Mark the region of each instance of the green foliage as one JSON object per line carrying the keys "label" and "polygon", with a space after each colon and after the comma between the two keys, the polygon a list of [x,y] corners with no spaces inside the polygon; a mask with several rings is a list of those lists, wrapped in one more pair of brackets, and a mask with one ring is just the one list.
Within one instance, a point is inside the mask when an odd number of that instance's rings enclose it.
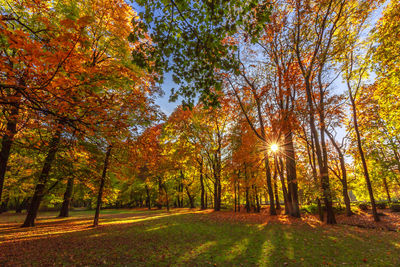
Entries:
{"label": "green foliage", "polygon": [[377,73],[377,90],[375,97],[379,102],[381,106],[380,112],[382,116],[388,123],[391,128],[398,134],[400,130],[398,120],[400,113],[400,108],[398,99],[400,95],[400,41],[399,37],[400,31],[400,2],[396,0],[391,0],[383,13],[383,17],[378,23],[373,36],[376,43],[373,59],[376,73]]}
{"label": "green foliage", "polygon": [[153,57],[160,72],[172,71],[174,81],[180,85],[178,92],[174,90],[170,100],[176,100],[179,95],[183,96],[187,105],[192,106],[199,92],[201,101],[208,105],[218,106],[218,93],[221,89],[222,85],[221,72],[226,71],[236,71],[239,67],[236,55],[237,46],[228,39],[238,34],[246,34],[255,42],[259,34],[268,20],[271,8],[267,1],[210,1],[206,0],[196,1],[154,0],[150,1],[144,0],[136,0],[138,4],[145,7],[145,12],[139,14],[149,29],[151,38],[154,42],[153,47]]}
{"label": "green foliage", "polygon": [[318,212],[318,205],[313,203],[314,204],[304,205],[302,206],[301,209],[302,212],[306,212],[310,214],[317,214]]}

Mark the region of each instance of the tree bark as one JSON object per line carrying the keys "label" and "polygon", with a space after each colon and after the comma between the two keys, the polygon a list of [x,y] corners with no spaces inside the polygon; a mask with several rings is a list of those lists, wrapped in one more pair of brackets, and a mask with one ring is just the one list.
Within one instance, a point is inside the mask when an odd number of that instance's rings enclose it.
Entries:
{"label": "tree bark", "polygon": [[194,198],[190,193],[187,185],[186,187],[185,187],[188,198],[189,198],[190,208],[193,208],[191,209],[195,208],[194,202]]}
{"label": "tree bark", "polygon": [[[315,153],[314,140],[312,136],[312,131],[311,134],[311,144],[308,143],[307,137],[307,133],[305,129],[304,130],[304,134],[306,139],[307,145],[306,144],[309,161],[309,163],[312,169],[313,179],[316,184],[318,184],[317,171],[316,172]],[[318,209],[319,218],[322,223],[324,220],[324,212],[321,203],[320,197],[318,195],[316,198]],[[311,146],[311,150],[310,148]]]}
{"label": "tree bark", "polygon": [[146,193],[146,205],[150,211],[151,208],[151,202],[150,191],[148,186],[146,183],[145,187]]}
{"label": "tree bark", "polygon": [[246,200],[246,210],[248,214],[250,211],[250,205],[249,192],[249,188],[247,185],[246,188],[245,194]]}
{"label": "tree bark", "polygon": [[267,180],[267,186],[270,203],[270,215],[277,215],[277,213],[275,207],[274,199],[274,195],[271,178],[271,171],[269,163],[269,158],[267,154],[265,154],[265,158],[264,160],[265,164],[265,168]]}
{"label": "tree bark", "polygon": [[68,179],[67,183],[66,190],[64,194],[64,199],[61,207],[59,216],[57,217],[69,217],[69,211],[72,197],[74,181],[74,176],[72,176]]}
{"label": "tree bark", "polygon": [[21,213],[23,209],[27,209],[27,206],[28,208],[30,198],[29,197],[25,197],[22,202],[23,203],[20,203],[16,209],[16,213]]}
{"label": "tree bark", "polygon": [[279,157],[279,163],[278,161],[276,155],[274,158],[275,164],[277,167],[278,172],[280,177],[281,185],[283,193],[285,208],[285,214],[290,214],[290,209],[291,205],[289,205],[288,197],[288,193],[286,188],[284,176],[283,169],[283,161],[281,157]]}
{"label": "tree bark", "polygon": [[389,189],[386,177],[384,175],[383,180],[384,186],[387,196],[389,202],[391,202],[391,198]]}
{"label": "tree bark", "polygon": [[237,210],[237,184],[236,186],[237,182],[235,178],[234,183],[234,211],[236,214]]}
{"label": "tree bark", "polygon": [[237,197],[238,207],[238,211],[239,213],[241,208],[240,203],[241,203],[240,200],[240,183],[238,180],[237,187]]}
{"label": "tree bark", "polygon": [[107,172],[107,170],[109,163],[111,153],[112,145],[108,145],[105,157],[102,175],[101,177],[99,190],[97,200],[97,202],[95,214],[93,225],[93,227],[97,227],[98,225],[99,217],[102,201],[103,192],[106,178]]}
{"label": "tree bark", "polygon": [[361,137],[358,126],[357,113],[356,107],[355,100],[351,91],[350,86],[348,83],[349,94],[352,107],[352,113],[354,126],[355,134],[356,132],[357,145],[361,159],[364,173],[364,175],[367,186],[370,199],[374,221],[378,222],[380,219],[378,214],[377,211],[375,200],[373,193],[372,186],[370,179],[367,165],[361,141]]}
{"label": "tree bark", "polygon": [[256,203],[255,202],[256,206],[256,212],[258,212],[259,213],[261,209],[260,201],[258,195],[257,188],[258,187],[254,186],[255,199]]}
{"label": "tree bark", "polygon": [[56,131],[50,142],[49,146],[49,150],[47,155],[40,175],[38,180],[38,184],[36,185],[34,193],[29,207],[27,216],[22,226],[23,227],[33,227],[35,222],[40,204],[43,197],[45,193],[45,186],[48,180],[51,167],[56,155],[59,145],[61,137],[61,128],[59,125]]}
{"label": "tree bark", "polygon": [[336,141],[332,135],[332,134],[327,131],[326,132],[327,134],[330,139],[332,144],[335,148],[339,156],[340,166],[341,170],[342,178],[338,177],[340,181],[342,184],[342,191],[345,204],[346,208],[346,216],[351,216],[354,214],[351,209],[351,205],[350,200],[348,193],[347,172],[343,153],[340,148]]}
{"label": "tree bark", "polygon": [[275,195],[276,209],[279,210],[281,209],[279,197],[279,193],[278,188],[277,179],[276,181],[277,177],[275,173],[274,178],[274,187]]}
{"label": "tree bark", "polygon": [[221,179],[221,172],[220,159],[220,155],[218,151],[215,154],[216,161],[214,164],[214,171],[213,169],[214,175],[214,209],[215,211],[219,211],[221,207]]}
{"label": "tree bark", "polygon": [[205,198],[205,188],[203,178],[204,180],[203,173],[203,160],[201,160],[200,165],[200,177],[201,193],[201,208],[202,210],[206,209]]}
{"label": "tree bark", "polygon": [[332,200],[330,188],[329,179],[328,167],[327,162],[324,162],[320,143],[315,123],[313,100],[312,99],[311,85],[307,76],[305,79],[306,86],[307,100],[309,115],[309,122],[312,136],[314,143],[315,149],[315,153],[317,157],[317,160],[319,168],[319,173],[321,184],[321,186],[324,198],[324,202],[327,212],[327,224],[336,224],[336,221],[332,205]]}
{"label": "tree bark", "polygon": [[298,187],[296,169],[295,155],[293,141],[292,131],[288,131],[285,136],[285,148],[286,162],[286,166],[288,186],[288,193],[290,201],[291,208],[289,210],[291,217],[300,217],[300,211],[298,197]]}
{"label": "tree bark", "polygon": [[166,194],[166,203],[167,211],[168,211],[170,210],[169,197],[165,183],[163,186],[165,194]]}
{"label": "tree bark", "polygon": [[158,182],[158,198],[157,205],[158,209],[162,209],[163,203],[162,198],[164,189],[163,187],[162,180],[160,176],[157,176]]}
{"label": "tree bark", "polygon": [[17,133],[17,122],[19,113],[20,101],[21,97],[20,93],[16,93],[15,96],[17,100],[14,104],[12,104],[10,109],[9,116],[7,120],[5,132],[3,136],[1,144],[0,157],[0,202],[1,202],[4,183],[5,175],[7,169],[7,165],[10,154],[11,147],[13,143],[15,134]]}

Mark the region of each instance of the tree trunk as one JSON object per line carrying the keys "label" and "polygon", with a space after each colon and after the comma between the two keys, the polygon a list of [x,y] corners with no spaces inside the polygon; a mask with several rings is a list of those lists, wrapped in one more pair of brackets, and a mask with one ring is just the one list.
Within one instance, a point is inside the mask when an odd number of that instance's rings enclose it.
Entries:
{"label": "tree trunk", "polygon": [[279,210],[281,209],[279,197],[279,195],[277,181],[276,182],[277,177],[275,175],[274,187],[275,195],[276,209]]}
{"label": "tree trunk", "polygon": [[102,175],[101,177],[99,190],[97,200],[97,202],[95,214],[93,225],[93,227],[97,227],[98,225],[100,209],[101,209],[102,199],[103,192],[106,178],[107,170],[109,163],[111,153],[112,145],[109,145],[106,152],[105,158]]}
{"label": "tree trunk", "polygon": [[[220,209],[218,202],[218,182],[219,181],[215,180],[214,183],[214,209],[215,211],[219,211]],[[216,177],[215,177],[216,180],[217,179]]]}
{"label": "tree trunk", "polygon": [[351,209],[351,205],[350,200],[348,193],[347,176],[347,172],[345,166],[344,157],[342,156],[344,155],[340,156],[340,161],[342,176],[341,183],[342,181],[343,191],[343,195],[346,208],[346,216],[350,216],[354,214]]}
{"label": "tree trunk", "polygon": [[11,106],[9,114],[7,121],[5,132],[3,136],[1,144],[0,157],[0,200],[1,202],[4,183],[5,175],[7,169],[7,165],[10,154],[11,147],[14,140],[14,137],[17,132],[17,124],[21,95],[18,93],[15,95],[17,99],[15,103]]}
{"label": "tree trunk", "polygon": [[384,175],[383,180],[384,186],[387,196],[389,202],[391,202],[391,198],[389,189],[386,177]]}
{"label": "tree trunk", "polygon": [[203,178],[204,180],[203,173],[203,159],[200,163],[200,177],[201,193],[201,208],[202,210],[206,209],[205,198],[205,188]]}
{"label": "tree trunk", "polygon": [[325,221],[324,220],[324,212],[322,207],[320,198],[318,196],[317,198],[317,202],[319,217],[321,222]]}
{"label": "tree trunk", "polygon": [[74,182],[74,176],[71,176],[68,180],[65,193],[64,194],[64,199],[61,208],[60,213],[58,217],[69,217],[69,210],[71,202],[72,195]]}
{"label": "tree trunk", "polygon": [[332,144],[335,148],[339,156],[340,166],[342,177],[343,178],[338,177],[340,181],[342,184],[342,188],[343,196],[346,208],[346,216],[350,216],[354,214],[351,209],[351,205],[350,200],[348,193],[347,176],[347,172],[345,164],[344,156],[339,146],[334,138],[331,133],[329,133],[326,129],[326,132],[331,141]]}
{"label": "tree trunk", "polygon": [[8,207],[9,197],[8,195],[5,200],[6,201],[1,202],[0,209],[0,213],[2,212],[6,212]]}
{"label": "tree trunk", "polygon": [[288,131],[285,136],[285,148],[286,162],[286,166],[288,186],[289,204],[292,206],[289,210],[291,216],[296,217],[300,217],[300,213],[298,197],[298,187],[296,170],[295,155],[293,141],[293,136],[292,131]]}
{"label": "tree trunk", "polygon": [[240,202],[241,204],[240,199],[240,182],[238,181],[237,187],[238,201],[237,199],[238,203],[238,212],[240,212],[240,207],[241,209]]}
{"label": "tree trunk", "polygon": [[364,175],[367,186],[373,213],[374,221],[378,222],[380,219],[378,215],[375,201],[372,188],[367,165],[363,150],[361,141],[361,137],[358,126],[357,115],[356,107],[354,98],[349,85],[349,94],[352,106],[354,129],[356,133],[357,143],[357,145],[361,159],[364,172]]}
{"label": "tree trunk", "polygon": [[[303,74],[305,79],[305,86],[307,98],[307,102],[309,119],[309,123],[312,137],[314,141],[315,151],[319,168],[319,173],[324,200],[325,205],[327,210],[327,224],[336,224],[336,221],[332,205],[332,200],[330,188],[329,179],[328,167],[327,162],[324,162],[321,147],[316,127],[314,114],[315,112],[313,99],[312,92],[312,86],[309,79],[310,79],[309,74]],[[324,122],[321,117],[321,124],[325,123]],[[299,51],[296,52],[299,53]]]}
{"label": "tree trunk", "polygon": [[190,208],[193,208],[191,209],[195,208],[194,203],[194,198],[190,193],[187,185],[186,187],[185,187],[188,198],[189,198]]}
{"label": "tree trunk", "polygon": [[261,209],[260,201],[258,195],[257,188],[258,187],[254,186],[255,197],[256,205],[256,212],[257,212],[259,213]]}
{"label": "tree trunk", "polygon": [[276,205],[276,209],[279,210],[281,209],[279,198],[278,186],[277,181],[278,173],[278,169],[276,165],[276,161],[275,158],[277,157],[274,157],[274,163],[275,161],[274,170],[273,183],[274,187],[275,201]]}
{"label": "tree trunk", "polygon": [[250,205],[249,192],[249,188],[247,185],[246,188],[245,194],[246,200],[246,210],[248,214],[250,211]]}
{"label": "tree trunk", "polygon": [[169,201],[169,197],[165,183],[163,186],[165,194],[166,194],[166,203],[167,211],[171,210],[170,209]]}
{"label": "tree trunk", "polygon": [[275,207],[274,199],[274,195],[271,178],[271,172],[269,164],[269,159],[267,154],[265,154],[265,158],[264,160],[265,164],[265,168],[267,180],[267,184],[268,192],[270,203],[270,215],[277,215],[277,213]]}
{"label": "tree trunk", "polygon": [[207,189],[205,192],[205,207],[207,210],[208,206],[208,198]]}
{"label": "tree trunk", "polygon": [[[306,144],[307,152],[309,160],[309,165],[311,166],[313,177],[315,184],[318,184],[317,172],[316,169],[315,156],[315,152],[314,139],[311,131],[311,144],[308,143],[307,137],[307,133],[305,129],[304,130],[304,135],[306,139]],[[324,211],[323,211],[321,203],[320,198],[318,195],[316,198],[318,209],[319,218],[322,223],[324,220]]]}
{"label": "tree trunk", "polygon": [[234,181],[234,211],[236,214],[237,210],[237,191],[236,178]]}
{"label": "tree trunk", "polygon": [[45,186],[48,180],[51,167],[56,155],[60,141],[61,135],[61,129],[59,125],[56,131],[50,142],[49,146],[49,150],[47,155],[40,175],[38,181],[38,183],[35,188],[34,194],[29,207],[27,216],[22,226],[23,227],[33,227],[35,222],[35,221],[41,201],[45,193]]}
{"label": "tree trunk", "polygon": [[214,209],[215,211],[219,211],[221,207],[221,179],[221,169],[220,165],[219,152],[215,153],[215,158],[217,159],[213,166],[214,182]]}
{"label": "tree trunk", "polygon": [[177,202],[178,208],[181,208],[181,204],[180,193],[180,188],[181,184],[179,183],[177,187]]}
{"label": "tree trunk", "polygon": [[283,193],[285,208],[285,214],[290,214],[290,211],[291,205],[289,205],[288,196],[288,194],[284,180],[283,165],[283,161],[281,157],[279,157],[279,163],[278,161],[276,157],[276,156],[274,157],[275,163],[275,164],[279,173],[281,184],[282,189]]}
{"label": "tree trunk", "polygon": [[146,183],[145,187],[146,193],[146,205],[150,211],[151,208],[151,202],[150,191],[148,186]]}
{"label": "tree trunk", "polygon": [[29,197],[25,197],[22,202],[23,203],[20,203],[16,209],[16,213],[21,213],[23,209],[27,209],[27,207],[29,203],[30,198]]}
{"label": "tree trunk", "polygon": [[163,193],[163,186],[162,181],[160,176],[156,177],[158,178],[158,198],[157,205],[158,209],[162,209],[163,203],[162,199]]}

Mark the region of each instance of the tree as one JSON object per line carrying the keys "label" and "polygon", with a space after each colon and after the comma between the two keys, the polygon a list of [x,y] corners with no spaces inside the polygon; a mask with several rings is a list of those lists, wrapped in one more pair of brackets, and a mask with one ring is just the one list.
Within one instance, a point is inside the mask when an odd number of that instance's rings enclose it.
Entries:
{"label": "tree", "polygon": [[[60,13],[60,17],[71,15],[73,19],[68,18],[70,25],[74,20],[79,22],[83,17],[86,24],[79,30],[80,34],[85,36],[85,42],[73,51],[79,55],[78,60],[73,67],[68,65],[64,67],[75,74],[80,83],[74,83],[74,79],[62,77],[63,84],[52,84],[55,91],[52,95],[55,99],[50,99],[51,106],[47,106],[49,111],[58,110],[49,114],[60,128],[54,135],[49,149],[48,160],[45,164],[32,200],[24,226],[33,226],[39,205],[43,195],[43,190],[48,180],[50,168],[54,159],[53,153],[57,152],[62,132],[80,135],[92,135],[97,131],[116,136],[125,129],[132,126],[127,123],[134,116],[139,125],[141,120],[136,111],[142,115],[144,108],[148,106],[147,95],[152,92],[150,76],[144,71],[139,69],[130,59],[129,52],[135,49],[134,45],[129,44],[128,37],[134,29],[130,22],[130,18],[134,18],[134,13],[124,1],[117,1],[112,3],[121,7],[116,10],[108,3],[91,1],[92,8],[79,10],[67,9],[67,14]],[[144,115],[149,114],[151,109],[145,111]],[[108,20],[102,20],[104,16],[108,16]],[[112,133],[111,129],[120,128]]]}
{"label": "tree", "polygon": [[374,70],[377,76],[376,80],[377,90],[375,90],[375,98],[378,100],[381,107],[380,113],[384,120],[388,122],[389,128],[395,129],[397,135],[398,134],[399,126],[397,118],[398,118],[399,107],[398,104],[399,94],[400,90],[398,81],[400,76],[400,66],[399,57],[400,53],[398,36],[399,34],[399,18],[400,4],[396,1],[390,1],[383,12],[383,16],[378,22],[376,26],[375,31],[372,36],[374,43],[373,62]]}

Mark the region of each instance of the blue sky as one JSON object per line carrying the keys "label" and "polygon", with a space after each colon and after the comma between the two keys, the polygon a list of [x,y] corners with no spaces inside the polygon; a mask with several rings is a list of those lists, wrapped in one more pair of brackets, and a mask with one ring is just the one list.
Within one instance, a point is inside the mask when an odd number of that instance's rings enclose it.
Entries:
{"label": "blue sky", "polygon": [[[171,88],[177,88],[177,85],[173,82],[171,73],[167,73],[164,78],[164,82],[161,87],[164,93],[164,95],[160,97],[157,97],[156,101],[155,101],[157,105],[159,105],[161,109],[166,115],[170,115],[174,110],[177,106],[181,104],[181,98],[174,102],[169,102],[169,98],[171,94]],[[345,85],[342,80],[340,76],[333,85],[335,87],[334,90],[339,93],[345,92],[347,89]],[[371,20],[374,23],[381,17],[383,8],[389,3],[386,1],[379,9],[375,11],[371,19]],[[130,4],[131,4],[134,9],[138,12],[143,11],[143,8],[139,7],[133,0]],[[338,129],[338,136],[344,135],[343,129]]]}
{"label": "blue sky", "polygon": [[172,81],[172,76],[169,72],[168,74],[166,74],[164,78],[164,82],[161,86],[162,90],[164,91],[164,95],[156,99],[156,104],[160,106],[161,110],[167,115],[170,115],[174,110],[177,106],[181,104],[181,100],[179,99],[175,102],[169,102],[169,98],[171,94],[171,89],[173,88],[177,88],[176,84]]}

